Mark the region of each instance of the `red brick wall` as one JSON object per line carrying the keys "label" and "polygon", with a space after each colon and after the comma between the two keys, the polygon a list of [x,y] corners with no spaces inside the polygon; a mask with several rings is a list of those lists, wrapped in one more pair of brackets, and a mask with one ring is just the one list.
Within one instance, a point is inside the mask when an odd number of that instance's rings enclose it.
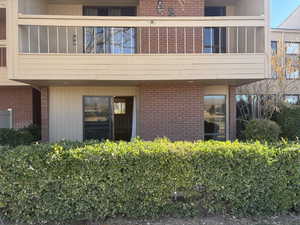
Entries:
{"label": "red brick wall", "polygon": [[140,107],[139,121],[140,125],[139,130],[139,136],[146,140],[151,140],[157,137],[167,137],[173,140],[187,140],[191,141],[201,139],[203,138],[204,125],[203,118],[203,88],[199,85],[169,85],[146,85],[140,86]]}
{"label": "red brick wall", "polygon": [[49,91],[47,87],[43,87],[42,89],[41,87],[41,125],[42,141],[45,142],[49,141]]}
{"label": "red brick wall", "polygon": [[236,131],[237,127],[236,120],[236,87],[232,86],[230,86],[229,89],[229,136],[231,137],[229,137],[232,141],[236,139]]}
{"label": "red brick wall", "polygon": [[203,16],[204,14],[204,0],[162,0],[163,4],[163,7],[162,14],[159,14],[157,10],[157,4],[158,0],[140,0],[139,2],[138,11],[137,9],[138,16],[168,16],[169,14],[169,9],[173,9],[175,14],[175,16]]}
{"label": "red brick wall", "polygon": [[0,90],[0,110],[6,110],[9,108],[13,109],[13,114],[14,128],[21,128],[25,126],[27,126],[33,123],[33,115],[32,94],[32,88],[30,87],[1,87]]}
{"label": "red brick wall", "polygon": [[[176,29],[174,28],[166,28],[164,27],[160,28],[154,27],[152,28],[142,28],[137,31],[139,31],[137,36],[138,42],[138,47],[137,49],[139,53],[149,53],[153,54],[158,53],[197,53],[201,51],[202,40],[202,32],[201,28],[195,28],[195,29],[188,27],[186,28],[180,27]],[[169,16],[169,10],[172,9],[176,16],[204,16],[204,0],[163,0],[164,4],[163,5],[164,7],[161,14],[157,11],[157,0],[140,0],[137,12],[138,16]]]}

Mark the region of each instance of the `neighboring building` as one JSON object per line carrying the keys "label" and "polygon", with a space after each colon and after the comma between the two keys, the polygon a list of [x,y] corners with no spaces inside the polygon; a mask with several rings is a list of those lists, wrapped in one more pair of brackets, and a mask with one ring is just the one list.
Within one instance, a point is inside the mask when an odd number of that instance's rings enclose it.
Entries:
{"label": "neighboring building", "polygon": [[41,90],[41,114],[42,136],[44,141],[100,139],[129,140],[137,135],[146,140],[165,136],[173,140],[223,139],[235,139],[236,119],[235,86],[268,78],[269,44],[269,0],[92,0],[6,0],[8,22],[7,31],[7,72],[3,75],[11,80],[25,83]]}
{"label": "neighboring building", "polygon": [[40,93],[35,89],[26,84],[9,80],[7,74],[7,61],[6,57],[8,41],[6,37],[6,2],[1,0],[0,1],[0,128],[21,128],[33,124],[40,125],[40,117],[39,113],[40,109]]}
{"label": "neighboring building", "polygon": [[[286,80],[280,84],[277,79],[278,77],[274,69],[271,69],[271,79],[265,81],[261,81],[250,84],[251,85],[241,86],[237,91],[237,100],[245,101],[249,101],[249,104],[252,104],[254,108],[258,108],[260,103],[256,102],[257,98],[256,94],[269,94],[271,95],[279,92],[285,95],[285,102],[292,104],[300,105],[300,36],[300,6],[277,28],[270,29],[270,41],[271,51],[273,55],[281,51],[282,58],[289,59],[295,62],[292,72],[287,69],[286,70],[285,78]],[[254,112],[260,109],[253,109]],[[279,48],[284,48],[283,50]]]}
{"label": "neighboring building", "polygon": [[[278,75],[273,67],[270,71],[271,74],[269,79],[248,84],[237,88],[237,94],[236,98],[237,104],[237,132],[239,137],[244,127],[244,120],[247,118],[257,118],[262,110],[262,102],[267,102],[269,97],[272,101],[276,101],[275,95],[279,93],[284,96],[285,102],[295,105],[300,105],[300,27],[300,6],[277,28],[270,29],[270,40],[271,54],[279,54],[278,59],[281,59],[286,62],[290,59],[294,62],[293,71],[289,71],[289,69],[285,68],[285,79],[280,81],[278,79]],[[274,67],[271,62],[270,60],[270,66]]]}

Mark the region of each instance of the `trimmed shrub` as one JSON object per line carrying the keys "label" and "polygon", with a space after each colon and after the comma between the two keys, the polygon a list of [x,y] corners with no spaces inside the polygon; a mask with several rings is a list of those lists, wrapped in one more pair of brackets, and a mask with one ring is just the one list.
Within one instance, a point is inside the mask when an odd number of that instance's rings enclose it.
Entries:
{"label": "trimmed shrub", "polygon": [[23,131],[27,131],[28,132],[32,135],[34,143],[35,142],[40,141],[41,139],[41,128],[39,126],[32,124],[22,129]]}
{"label": "trimmed shrub", "polygon": [[279,126],[276,122],[269,120],[252,120],[247,123],[244,133],[246,140],[251,141],[271,142],[275,142],[278,141],[281,130]]}
{"label": "trimmed shrub", "polygon": [[274,146],[269,146],[258,143],[202,142],[178,142],[172,143],[164,139],[151,142],[144,142],[139,140],[129,143],[122,142],[116,143],[111,142],[97,143],[80,143],[38,144],[30,146],[22,146],[12,149],[0,149],[0,212],[8,218],[22,222],[41,224],[48,222],[59,222],[85,220],[103,220],[109,217],[121,216],[129,217],[188,216],[199,214],[201,208],[210,213],[228,213],[238,215],[262,215],[280,213],[291,209],[300,203],[300,146],[294,144]]}
{"label": "trimmed shrub", "polygon": [[21,130],[10,129],[2,128],[4,129],[0,129],[0,146],[4,146],[6,145],[11,147],[15,147],[19,145],[29,145],[34,142],[34,138],[30,132],[26,130],[20,129]]}
{"label": "trimmed shrub", "polygon": [[274,120],[280,125],[282,132],[281,136],[290,140],[294,140],[298,138],[300,138],[300,106],[296,106],[283,104],[280,108],[280,112],[276,114]]}
{"label": "trimmed shrub", "polygon": [[41,140],[41,131],[39,127],[35,125],[31,125],[21,129],[8,129],[6,128],[0,129],[0,146],[6,146],[15,147],[19,145],[29,145],[33,143]]}

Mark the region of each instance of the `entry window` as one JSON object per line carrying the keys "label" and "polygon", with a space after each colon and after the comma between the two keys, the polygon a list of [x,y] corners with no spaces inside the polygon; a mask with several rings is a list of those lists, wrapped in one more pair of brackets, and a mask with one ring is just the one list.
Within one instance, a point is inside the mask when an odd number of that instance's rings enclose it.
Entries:
{"label": "entry window", "polygon": [[88,97],[84,97],[84,138],[86,140],[92,139],[97,140],[101,140],[110,139],[112,135],[111,120],[110,111],[111,99],[108,97],[90,97],[86,96]]}
{"label": "entry window", "polygon": [[204,118],[205,136],[205,140],[214,140],[225,141],[226,139],[226,97],[224,96],[220,96],[217,95],[213,96],[205,96],[204,99]]}
{"label": "entry window", "polygon": [[117,115],[122,115],[126,114],[126,100],[124,99],[116,99],[114,103],[114,114]]}
{"label": "entry window", "polygon": [[106,139],[115,140],[119,140],[130,141],[132,136],[133,110],[134,97],[116,96],[117,97],[109,96],[83,96],[83,125],[84,140],[108,140]]}

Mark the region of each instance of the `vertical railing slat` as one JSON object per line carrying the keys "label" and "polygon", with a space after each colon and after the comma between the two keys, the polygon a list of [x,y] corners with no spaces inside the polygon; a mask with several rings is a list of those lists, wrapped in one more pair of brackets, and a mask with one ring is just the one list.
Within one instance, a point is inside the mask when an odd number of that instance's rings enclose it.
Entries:
{"label": "vertical railing slat", "polygon": [[28,53],[31,53],[31,25],[28,25]]}
{"label": "vertical railing slat", "polygon": [[69,52],[69,39],[68,41],[69,37],[68,32],[68,28],[66,25],[65,29],[66,27],[66,49],[67,55]]}
{"label": "vertical railing slat", "polygon": [[56,29],[57,27],[56,31],[57,29],[57,53],[59,53],[59,28],[57,25]]}
{"label": "vertical railing slat", "polygon": [[166,27],[166,34],[167,42],[166,40],[167,47],[166,45],[167,49],[167,54],[169,54],[169,29],[170,28]]}
{"label": "vertical railing slat", "polygon": [[49,26],[47,26],[47,51],[49,55],[50,51],[50,35],[49,32],[50,34],[49,30]]}
{"label": "vertical railing slat", "polygon": [[158,26],[157,30],[158,28],[157,33],[158,31],[158,54],[160,54],[160,29]]}
{"label": "vertical railing slat", "polygon": [[239,27],[236,27],[236,34],[237,32],[236,40],[237,38],[236,43],[237,47],[236,48],[237,52],[235,53],[239,53]]}
{"label": "vertical railing slat", "polygon": [[254,53],[256,53],[257,49],[257,45],[256,47],[257,43],[255,42],[257,42],[256,37],[257,39],[257,33],[256,35],[257,31],[255,26],[254,29]]}
{"label": "vertical railing slat", "polygon": [[41,49],[40,40],[40,27],[38,24],[37,28],[38,27],[37,31],[38,33],[38,53],[41,53]]}
{"label": "vertical railing slat", "polygon": [[176,27],[175,32],[175,37],[176,51],[176,55],[178,52],[178,27]]}
{"label": "vertical railing slat", "polygon": [[195,53],[196,52],[195,47],[195,27],[191,28],[193,29],[193,34],[192,32],[193,40],[193,53]]}
{"label": "vertical railing slat", "polygon": [[95,55],[97,51],[96,50],[97,43],[96,42],[96,27],[94,27],[93,30],[94,46],[94,53]]}

